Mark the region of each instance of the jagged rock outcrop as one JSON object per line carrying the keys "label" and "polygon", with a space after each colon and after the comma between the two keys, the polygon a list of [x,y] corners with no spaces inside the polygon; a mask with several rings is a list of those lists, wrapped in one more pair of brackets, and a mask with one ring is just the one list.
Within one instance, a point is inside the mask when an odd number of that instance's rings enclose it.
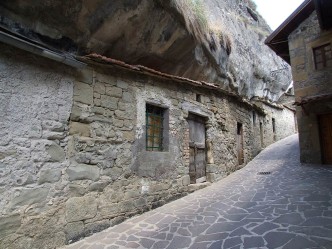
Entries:
{"label": "jagged rock outcrop", "polygon": [[[235,92],[249,99],[256,97],[276,101],[288,87],[291,82],[289,69],[264,43],[264,39],[271,31],[260,15],[249,4],[247,0],[126,0],[100,0],[96,1],[82,0],[65,1],[51,0],[39,0],[27,2],[23,0],[2,0],[0,6],[1,24],[9,29],[56,48],[80,55],[91,53],[97,53],[133,64],[140,64],[164,72],[197,80],[212,82],[217,84],[224,89]],[[271,76],[271,71],[283,68],[278,74]]]}

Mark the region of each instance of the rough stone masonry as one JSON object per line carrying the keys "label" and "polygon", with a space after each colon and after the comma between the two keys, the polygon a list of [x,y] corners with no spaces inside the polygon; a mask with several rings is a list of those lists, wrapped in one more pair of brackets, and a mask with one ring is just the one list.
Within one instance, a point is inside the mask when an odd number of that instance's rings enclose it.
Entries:
{"label": "rough stone masonry", "polygon": [[[58,63],[1,44],[0,66],[1,70],[0,99],[1,103],[0,178],[0,249],[54,248],[76,241],[83,237],[117,224],[127,218],[162,205],[195,190],[205,184],[190,184],[189,171],[189,137],[187,116],[192,113],[206,118],[206,142],[208,146],[208,162],[206,170],[206,180],[213,183],[239,168],[236,148],[237,124],[243,124],[243,139],[244,163],[248,162],[264,147],[294,132],[294,113],[289,109],[261,103],[259,108],[224,93],[153,76],[139,74],[122,69],[92,63],[85,70],[78,72]],[[146,102],[167,109],[169,127],[167,131],[168,141],[168,150],[160,152],[145,151],[145,126]]]}

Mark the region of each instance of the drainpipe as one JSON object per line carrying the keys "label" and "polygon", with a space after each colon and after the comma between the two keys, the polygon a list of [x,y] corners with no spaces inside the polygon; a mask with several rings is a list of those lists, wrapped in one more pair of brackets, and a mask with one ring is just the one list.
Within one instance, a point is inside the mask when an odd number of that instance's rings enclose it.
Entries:
{"label": "drainpipe", "polygon": [[23,39],[7,33],[2,31],[0,31],[0,42],[13,46],[40,56],[45,57],[50,59],[70,66],[76,68],[81,69],[87,66],[86,65],[86,64],[75,59],[72,55],[54,51],[39,45],[33,43],[28,40]]}

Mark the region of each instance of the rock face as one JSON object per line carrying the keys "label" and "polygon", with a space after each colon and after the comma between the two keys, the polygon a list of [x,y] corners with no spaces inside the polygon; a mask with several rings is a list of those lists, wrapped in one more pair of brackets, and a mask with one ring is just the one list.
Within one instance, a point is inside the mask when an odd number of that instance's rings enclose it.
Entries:
{"label": "rock face", "polygon": [[[239,94],[248,99],[257,97],[275,101],[286,91],[291,82],[289,69],[264,43],[264,39],[271,31],[259,14],[253,9],[247,0],[183,0],[179,1],[173,0],[101,0],[95,1],[79,0],[63,2],[52,0],[45,1],[39,0],[28,3],[22,0],[5,0],[0,3],[1,23],[7,28],[58,49],[77,54],[97,53],[132,64],[140,64],[167,73],[192,79],[217,83],[222,88]],[[283,69],[278,75],[271,76],[271,71]]]}

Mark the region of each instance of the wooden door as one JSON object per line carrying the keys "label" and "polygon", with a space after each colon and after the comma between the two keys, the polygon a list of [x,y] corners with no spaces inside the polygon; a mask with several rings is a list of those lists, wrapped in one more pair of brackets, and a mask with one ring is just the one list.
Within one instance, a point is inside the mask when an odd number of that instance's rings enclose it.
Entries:
{"label": "wooden door", "polygon": [[205,120],[198,116],[190,114],[188,118],[189,130],[189,138],[190,160],[189,168],[190,182],[193,183],[198,183],[206,181],[206,149],[205,126]]}
{"label": "wooden door", "polygon": [[260,123],[260,134],[261,148],[263,148],[264,144],[264,136],[263,125],[261,121]]}
{"label": "wooden door", "polygon": [[323,115],[319,116],[320,135],[321,145],[322,156],[322,160],[324,164],[332,164],[332,114],[325,114],[327,115]]}
{"label": "wooden door", "polygon": [[241,123],[237,123],[237,148],[238,160],[238,164],[241,165],[244,163],[244,159],[243,142],[243,125]]}

